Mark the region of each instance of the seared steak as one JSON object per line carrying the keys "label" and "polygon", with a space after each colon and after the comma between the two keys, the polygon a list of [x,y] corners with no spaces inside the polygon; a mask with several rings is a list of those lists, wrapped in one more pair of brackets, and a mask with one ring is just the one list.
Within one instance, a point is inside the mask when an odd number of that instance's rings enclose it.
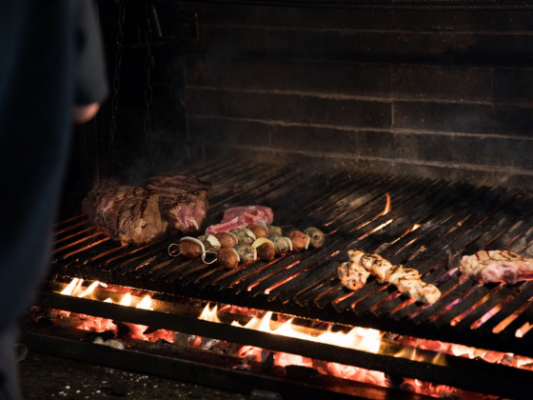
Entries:
{"label": "seared steak", "polygon": [[174,229],[181,231],[185,233],[198,231],[206,215],[208,204],[207,195],[210,189],[211,185],[191,177],[178,175],[176,176],[161,176],[152,178],[148,180],[145,186],[149,192],[160,196],[160,205],[161,211]]}
{"label": "seared steak", "polygon": [[114,238],[119,240],[125,245],[130,243],[141,244],[148,243],[165,233],[168,226],[183,232],[189,232],[198,230],[206,214],[207,208],[207,195],[210,185],[190,177],[181,176],[154,177],[147,182],[146,188],[120,185],[114,180],[108,178],[92,189],[83,203],[83,207],[89,218],[99,229]]}

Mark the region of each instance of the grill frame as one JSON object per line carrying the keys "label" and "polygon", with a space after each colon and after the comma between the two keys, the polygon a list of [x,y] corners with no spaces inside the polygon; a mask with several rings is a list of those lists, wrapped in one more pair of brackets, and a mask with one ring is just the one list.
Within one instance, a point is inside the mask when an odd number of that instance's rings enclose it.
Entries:
{"label": "grill frame", "polygon": [[[481,249],[498,249],[525,250],[533,238],[533,229],[527,229],[533,219],[532,194],[506,191],[500,188],[476,187],[464,183],[349,173],[343,170],[325,170],[318,166],[273,165],[250,162],[242,163],[214,160],[180,172],[214,183],[210,212],[206,226],[219,220],[224,209],[232,206],[257,203],[272,206],[277,224],[299,228],[314,225],[329,233],[325,246],[321,249],[291,254],[271,262],[257,261],[230,271],[181,258],[169,260],[165,248],[178,237],[167,238],[139,248],[124,248],[92,230],[81,215],[59,223],[56,227],[59,241],[52,267],[52,279],[58,276],[76,277],[228,304],[291,314],[299,317],[373,328],[427,339],[438,340],[533,357],[532,332],[522,338],[515,337],[514,332],[526,322],[532,321],[533,305],[529,306],[499,334],[493,334],[491,329],[532,298],[533,285],[527,282],[515,285],[491,284],[482,285],[468,280],[462,282],[445,268],[449,264],[456,265],[461,254],[469,254]],[[351,294],[336,280],[336,266],[346,258],[344,249],[355,247],[380,254],[396,263],[411,258],[404,266],[418,269],[426,282],[437,283],[444,295],[433,306],[423,306],[400,295],[394,287],[371,281],[360,291]],[[467,329],[471,324],[495,306],[498,301],[509,299],[500,311],[477,329]],[[490,293],[494,296],[478,306],[454,327],[448,323]],[[379,216],[385,204],[385,192],[392,197],[392,212]],[[360,240],[363,236],[391,219],[392,223]],[[463,300],[448,310],[444,309],[459,297]],[[418,230],[407,232],[416,223],[422,223]],[[423,246],[427,249],[412,257]],[[85,246],[89,246],[82,252],[75,253]]]}

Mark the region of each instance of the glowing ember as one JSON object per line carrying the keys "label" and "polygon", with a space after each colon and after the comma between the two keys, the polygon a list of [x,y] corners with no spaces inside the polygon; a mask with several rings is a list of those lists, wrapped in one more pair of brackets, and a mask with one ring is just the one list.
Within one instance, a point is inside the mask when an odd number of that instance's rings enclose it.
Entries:
{"label": "glowing ember", "polygon": [[476,329],[478,328],[491,318],[502,309],[502,305],[500,304],[494,307],[486,313],[479,319],[471,325],[471,329]]}
{"label": "glowing ember", "polygon": [[527,322],[518,329],[517,330],[515,336],[519,338],[521,338],[528,332],[533,328],[533,324],[531,324],[528,322]]}
{"label": "glowing ember", "polygon": [[[510,367],[533,370],[533,359],[508,353],[504,353],[448,343],[390,334],[384,339],[384,333],[376,330],[357,327],[347,332],[333,332],[331,324],[318,321],[308,321],[305,326],[297,325],[289,315],[278,314],[273,321],[273,313],[259,310],[226,305],[221,305],[221,311],[250,318],[248,323],[242,325],[234,320],[231,325],[241,328],[254,330],[287,337],[316,342],[378,354],[385,354],[393,349],[388,355],[439,365],[446,365],[447,355],[480,359],[490,363],[497,363]],[[153,342],[163,340],[172,343],[176,340],[183,347],[184,338],[186,345],[228,356],[239,357],[242,361],[238,369],[251,369],[250,362],[264,363],[269,357],[277,368],[298,365],[313,368],[321,374],[391,388],[391,379],[382,372],[313,359],[299,355],[272,351],[252,346],[244,346],[214,339],[200,337],[161,329],[150,332],[147,326],[123,322],[129,331],[119,330],[113,320],[58,310],[48,310],[47,316],[53,319],[53,324],[68,328],[72,328],[93,332],[113,332],[116,338],[123,339],[127,336],[133,339]],[[403,383],[394,383],[394,387],[439,398],[449,397],[473,400],[493,398],[483,395],[470,393],[451,387],[424,382],[417,379],[403,378]],[[111,289],[115,294],[102,302],[117,303],[116,293],[125,293],[118,304],[125,306],[136,305],[137,309],[153,310],[152,299],[148,294],[141,299],[137,294],[126,293],[127,288]],[[90,296],[98,285],[108,286],[95,281],[84,289],[82,279],[74,279],[60,294],[81,297]],[[218,306],[206,305],[198,319],[221,324],[218,314]],[[499,311],[504,303],[494,306],[490,311],[473,323],[471,327],[479,327]],[[503,330],[527,308],[528,304],[515,311],[514,315],[498,324],[496,328]],[[516,333],[516,337],[522,337],[533,328],[533,324],[525,323]],[[446,307],[444,312],[461,300],[457,299]],[[467,314],[463,314],[455,322],[462,321]],[[389,210],[390,212],[390,197],[387,197]],[[96,298],[102,295],[97,293],[91,297]],[[416,224],[411,231],[420,227]]]}
{"label": "glowing ember", "polygon": [[503,320],[497,325],[493,328],[493,333],[497,334],[501,332],[505,329],[520,315],[529,307],[530,303],[530,301],[526,302],[513,313]]}

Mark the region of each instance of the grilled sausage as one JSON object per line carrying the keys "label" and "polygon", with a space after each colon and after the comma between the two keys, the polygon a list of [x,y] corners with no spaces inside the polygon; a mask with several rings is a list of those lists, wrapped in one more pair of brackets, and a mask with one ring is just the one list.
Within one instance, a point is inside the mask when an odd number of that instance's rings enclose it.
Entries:
{"label": "grilled sausage", "polygon": [[221,265],[226,268],[235,268],[238,266],[239,262],[239,256],[235,249],[231,248],[222,248],[218,253],[218,260]]}
{"label": "grilled sausage", "polygon": [[182,255],[186,257],[191,259],[195,259],[199,258],[203,254],[203,250],[199,244],[189,240],[184,240],[179,243],[179,249]]}
{"label": "grilled sausage", "polygon": [[260,226],[256,225],[249,225],[245,228],[248,229],[254,234],[256,238],[260,238],[262,237],[267,238],[268,236],[268,231],[264,228]]}
{"label": "grilled sausage", "polygon": [[265,243],[258,247],[257,248],[257,256],[262,259],[265,260],[271,260],[275,258],[276,252],[274,245],[271,243]]}
{"label": "grilled sausage", "polygon": [[289,232],[289,237],[291,240],[293,245],[293,249],[296,251],[308,248],[310,239],[309,236],[298,230],[295,230],[290,233]]}
{"label": "grilled sausage", "polygon": [[222,233],[218,233],[214,236],[219,240],[220,243],[222,248],[233,248],[238,242],[237,238],[233,234],[226,232],[220,232]]}

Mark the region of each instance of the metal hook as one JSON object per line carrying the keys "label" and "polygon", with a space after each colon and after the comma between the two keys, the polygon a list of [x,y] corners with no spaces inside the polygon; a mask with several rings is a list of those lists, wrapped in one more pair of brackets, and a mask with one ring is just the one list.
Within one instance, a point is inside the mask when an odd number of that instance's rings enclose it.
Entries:
{"label": "metal hook", "polygon": [[212,264],[217,261],[217,257],[215,257],[211,262],[206,261],[205,256],[208,253],[214,254],[216,256],[217,254],[217,253],[213,251],[207,250],[206,252],[202,254],[202,260],[204,263],[209,265]]}
{"label": "metal hook", "polygon": [[177,257],[181,255],[181,252],[180,252],[176,254],[172,253],[172,251],[171,251],[174,246],[177,247],[178,247],[178,244],[176,243],[171,243],[168,247],[168,252],[169,256],[173,257]]}

